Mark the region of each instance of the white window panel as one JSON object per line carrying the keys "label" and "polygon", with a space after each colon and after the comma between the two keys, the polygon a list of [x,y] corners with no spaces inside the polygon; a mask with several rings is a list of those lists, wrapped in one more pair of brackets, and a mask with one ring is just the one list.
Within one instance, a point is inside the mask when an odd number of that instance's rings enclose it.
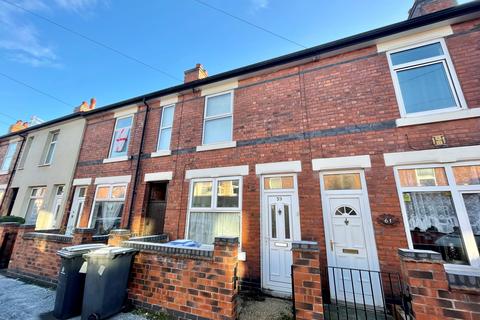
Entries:
{"label": "white window panel", "polygon": [[232,141],[233,137],[233,92],[227,92],[206,97],[204,117],[203,136],[203,145],[215,144]]}
{"label": "white window panel", "polygon": [[132,125],[133,121],[133,114],[122,118],[117,118],[113,135],[110,149],[109,158],[115,158],[124,157],[128,155],[128,150],[131,134]]}
{"label": "white window panel", "polygon": [[98,185],[96,192],[89,223],[90,228],[95,229],[97,234],[108,234],[113,229],[120,227],[122,216],[124,209],[127,188],[127,184],[114,184],[110,185]]}
{"label": "white window panel", "polygon": [[59,132],[51,132],[50,135],[49,143],[46,154],[45,155],[44,163],[42,164],[48,165],[52,163],[55,152],[59,134]]}
{"label": "white window panel", "polygon": [[10,143],[8,146],[7,151],[4,157],[1,168],[1,171],[7,171],[10,169],[17,145],[16,141],[15,143]]}
{"label": "white window panel", "polygon": [[161,122],[159,132],[159,136],[157,148],[157,151],[163,151],[170,150],[171,138],[173,124],[175,105],[171,105],[169,106],[163,107],[162,112]]}

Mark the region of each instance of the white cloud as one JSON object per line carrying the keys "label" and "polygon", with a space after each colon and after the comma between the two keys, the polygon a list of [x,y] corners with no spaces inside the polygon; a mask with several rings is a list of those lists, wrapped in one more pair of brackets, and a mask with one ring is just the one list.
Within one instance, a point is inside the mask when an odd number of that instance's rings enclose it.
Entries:
{"label": "white cloud", "polygon": [[[21,9],[4,2],[0,1],[0,51],[4,52],[6,57],[12,61],[36,67],[59,67],[61,64],[52,44],[48,43],[44,38],[37,27],[29,21],[33,21],[28,13]],[[62,9],[77,12],[83,12],[90,9],[96,5],[97,0],[55,0],[55,4]],[[44,0],[9,0],[13,3],[26,10],[42,14],[49,12],[56,7],[55,6],[49,7]]]}
{"label": "white cloud", "polygon": [[267,8],[269,4],[269,0],[250,0],[251,4],[253,10],[256,11]]}

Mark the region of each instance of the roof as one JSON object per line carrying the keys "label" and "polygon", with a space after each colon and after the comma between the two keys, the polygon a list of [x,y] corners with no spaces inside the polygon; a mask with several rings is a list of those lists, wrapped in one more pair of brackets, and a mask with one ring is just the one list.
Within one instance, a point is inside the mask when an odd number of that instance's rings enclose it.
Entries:
{"label": "roof", "polygon": [[276,67],[324,54],[374,41],[378,39],[449,20],[465,17],[472,18],[480,16],[480,0],[468,3],[389,25],[320,45],[242,67],[214,75],[198,80],[174,86],[148,93],[82,113],[76,113],[48,121],[39,125],[33,126],[21,131],[0,136],[0,139],[2,139],[21,134],[57,123],[69,120],[78,117],[82,117],[118,108],[148,100],[196,88],[218,82]]}

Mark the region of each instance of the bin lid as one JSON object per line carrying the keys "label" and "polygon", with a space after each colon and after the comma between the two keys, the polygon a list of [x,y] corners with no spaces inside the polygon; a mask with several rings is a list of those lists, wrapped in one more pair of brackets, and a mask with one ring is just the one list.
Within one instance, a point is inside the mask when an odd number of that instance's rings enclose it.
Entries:
{"label": "bin lid", "polygon": [[139,251],[133,248],[117,247],[104,247],[97,250],[86,253],[82,256],[85,258],[108,258],[113,259],[120,255],[132,254],[137,252]]}
{"label": "bin lid", "polygon": [[81,245],[77,245],[63,248],[57,252],[58,255],[65,258],[71,258],[75,257],[80,256],[91,251],[106,247],[106,245],[104,244],[83,244]]}

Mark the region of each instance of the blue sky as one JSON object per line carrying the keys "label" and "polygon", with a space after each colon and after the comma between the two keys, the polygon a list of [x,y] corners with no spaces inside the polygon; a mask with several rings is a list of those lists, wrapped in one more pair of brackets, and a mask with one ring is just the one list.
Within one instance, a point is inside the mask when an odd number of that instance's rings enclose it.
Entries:
{"label": "blue sky", "polygon": [[[197,63],[202,63],[211,75],[302,49],[298,46],[257,29],[191,0],[0,0],[0,134],[7,132],[8,124],[17,119],[27,120],[33,115],[49,120],[69,113],[84,100],[96,97],[99,107],[145,93],[178,84],[177,80],[90,42],[36,16],[4,2],[11,2],[35,14],[80,33],[178,78],[182,80],[184,70],[191,68]],[[413,0],[336,0],[237,0],[201,0],[308,47],[334,40],[406,19]],[[62,102],[32,90],[29,86],[54,96]]]}

